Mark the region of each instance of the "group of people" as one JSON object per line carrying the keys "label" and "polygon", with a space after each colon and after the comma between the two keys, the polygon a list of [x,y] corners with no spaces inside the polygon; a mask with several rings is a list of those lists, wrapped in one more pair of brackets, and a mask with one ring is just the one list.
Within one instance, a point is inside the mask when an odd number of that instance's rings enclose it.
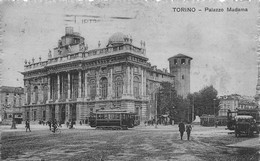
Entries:
{"label": "group of people", "polygon": [[[75,128],[72,126],[76,125],[76,122],[71,120],[69,121],[67,121],[66,124],[67,128],[71,129]],[[80,125],[82,125],[81,121],[80,120]]]}
{"label": "group of people", "polygon": [[182,122],[184,121],[181,121],[178,126],[179,128],[179,129],[181,140],[183,140],[183,135],[186,130],[187,136],[187,140],[190,140],[190,136],[192,128],[191,124],[187,124],[185,127],[185,124]]}

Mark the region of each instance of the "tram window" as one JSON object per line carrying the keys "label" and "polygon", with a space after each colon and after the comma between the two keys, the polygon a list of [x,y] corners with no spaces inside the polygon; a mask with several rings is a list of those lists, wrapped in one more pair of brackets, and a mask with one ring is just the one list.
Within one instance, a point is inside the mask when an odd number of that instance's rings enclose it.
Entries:
{"label": "tram window", "polygon": [[105,119],[109,119],[109,114],[104,114],[103,117]]}
{"label": "tram window", "polygon": [[125,119],[126,118],[124,113],[123,115],[122,113],[122,119]]}

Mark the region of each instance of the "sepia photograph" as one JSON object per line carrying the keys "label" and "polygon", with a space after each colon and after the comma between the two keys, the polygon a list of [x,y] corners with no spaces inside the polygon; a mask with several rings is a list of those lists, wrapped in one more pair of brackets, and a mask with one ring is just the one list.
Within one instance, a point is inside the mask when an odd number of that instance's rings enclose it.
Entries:
{"label": "sepia photograph", "polygon": [[259,140],[260,120],[260,5],[258,0],[47,0],[0,0],[0,134],[1,160],[8,161],[151,161],[258,161],[260,157],[260,144]]}

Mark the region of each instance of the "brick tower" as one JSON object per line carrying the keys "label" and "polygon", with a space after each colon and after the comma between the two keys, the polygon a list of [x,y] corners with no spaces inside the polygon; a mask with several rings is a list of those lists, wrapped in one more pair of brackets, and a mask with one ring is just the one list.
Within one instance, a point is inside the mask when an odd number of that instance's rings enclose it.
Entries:
{"label": "brick tower", "polygon": [[168,59],[170,68],[170,73],[175,76],[175,88],[177,92],[177,94],[186,98],[187,96],[190,92],[190,66],[192,58],[188,56],[182,54],[178,54]]}

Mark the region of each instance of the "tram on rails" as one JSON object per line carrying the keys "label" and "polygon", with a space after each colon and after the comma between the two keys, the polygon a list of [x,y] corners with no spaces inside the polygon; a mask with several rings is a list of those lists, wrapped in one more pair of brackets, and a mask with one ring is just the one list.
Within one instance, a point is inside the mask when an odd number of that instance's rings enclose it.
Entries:
{"label": "tram on rails", "polygon": [[92,127],[96,127],[96,129],[102,129],[121,130],[119,129],[127,130],[128,128],[132,128],[140,124],[140,122],[139,115],[138,117],[135,113],[124,111],[126,110],[99,110],[95,113],[92,113],[89,119],[91,128]]}

